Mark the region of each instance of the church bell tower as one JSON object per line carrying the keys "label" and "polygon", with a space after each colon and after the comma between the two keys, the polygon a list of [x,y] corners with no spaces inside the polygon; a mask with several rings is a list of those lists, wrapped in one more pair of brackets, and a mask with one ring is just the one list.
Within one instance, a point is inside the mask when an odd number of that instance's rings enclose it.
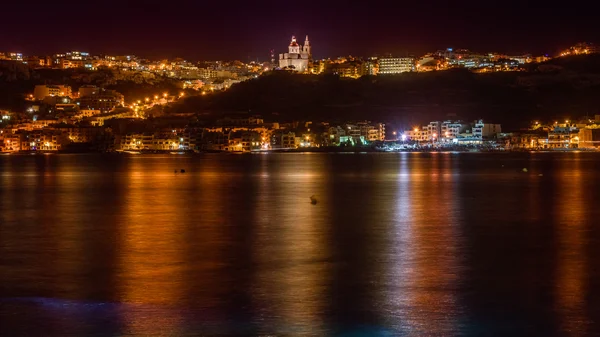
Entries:
{"label": "church bell tower", "polygon": [[307,54],[308,54],[309,57],[312,58],[311,49],[310,43],[309,42],[308,35],[306,35],[306,36],[303,48],[303,52]]}

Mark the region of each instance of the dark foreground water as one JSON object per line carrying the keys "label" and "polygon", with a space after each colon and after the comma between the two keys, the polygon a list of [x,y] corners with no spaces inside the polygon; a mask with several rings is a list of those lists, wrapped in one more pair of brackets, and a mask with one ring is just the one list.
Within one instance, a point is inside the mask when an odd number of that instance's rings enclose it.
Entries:
{"label": "dark foreground water", "polygon": [[[299,154],[158,156],[82,155],[0,156],[0,335],[5,336],[383,336],[591,336],[600,334],[600,154],[581,153],[491,154]],[[316,195],[318,204],[310,204],[309,196]],[[188,173],[173,173],[183,167]]]}

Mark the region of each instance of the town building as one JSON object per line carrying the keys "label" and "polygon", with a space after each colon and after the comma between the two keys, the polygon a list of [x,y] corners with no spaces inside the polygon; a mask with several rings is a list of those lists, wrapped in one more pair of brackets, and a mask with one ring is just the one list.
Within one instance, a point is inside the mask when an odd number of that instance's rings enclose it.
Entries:
{"label": "town building", "polygon": [[325,72],[337,75],[341,77],[358,78],[366,74],[368,70],[363,66],[363,62],[356,60],[341,62],[332,62],[327,64],[325,68]]}
{"label": "town building", "polygon": [[431,141],[437,141],[440,139],[441,131],[441,122],[437,121],[433,121],[428,124],[428,125],[423,127],[423,130],[427,132],[426,139],[426,140]]}
{"label": "town building", "polygon": [[300,137],[296,137],[295,131],[288,131],[280,130],[274,132],[271,136],[271,140],[270,145],[271,149],[294,149],[300,146]]}
{"label": "town building", "polygon": [[548,133],[542,130],[530,130],[532,131],[520,132],[514,132],[507,136],[508,141],[508,145],[513,149],[540,149],[548,147],[547,140],[548,142]]}
{"label": "town building", "polygon": [[413,129],[404,131],[402,138],[404,140],[414,141],[418,142],[422,142],[429,141],[429,133],[427,129],[415,128]]}
{"label": "town building", "polygon": [[578,148],[600,148],[600,128],[580,128],[578,136]]}
{"label": "town building", "polygon": [[381,141],[385,140],[385,124],[381,123],[371,123],[366,121],[364,122],[356,123],[360,129],[360,134],[363,138],[365,140],[369,142]]}
{"label": "town building", "polygon": [[290,44],[288,48],[288,53],[284,53],[279,55],[279,67],[283,69],[293,70],[299,72],[303,72],[307,71],[309,67],[309,63],[312,57],[311,47],[307,35],[305,41],[304,46],[299,45],[296,40],[296,39],[293,35]]}
{"label": "town building", "polygon": [[579,130],[575,127],[567,125],[558,125],[548,133],[548,148],[577,148],[579,141]]}
{"label": "town building", "polygon": [[378,75],[397,74],[406,72],[410,72],[414,70],[414,59],[409,57],[402,58],[380,58],[378,62]]}
{"label": "town building", "polygon": [[63,146],[69,143],[68,137],[58,130],[46,129],[38,130],[25,134],[21,135],[21,151],[50,151],[54,152],[62,149]]}
{"label": "town building", "polygon": [[470,124],[459,121],[454,121],[448,120],[441,123],[441,139],[445,141],[452,141],[453,139],[457,139],[460,135],[464,133],[471,128]]}
{"label": "town building", "polygon": [[501,132],[501,124],[494,124],[486,123],[482,120],[477,120],[472,124],[474,124],[472,130],[473,137],[480,139],[489,139],[493,137],[497,134]]}
{"label": "town building", "polygon": [[47,97],[52,97],[56,96],[65,97],[63,96],[72,97],[72,91],[70,86],[62,85],[36,85],[34,89],[33,98],[36,100],[42,100]]}
{"label": "town building", "polygon": [[78,88],[78,94],[80,98],[97,94],[100,90],[100,88],[94,85],[84,85]]}
{"label": "town building", "polygon": [[23,62],[23,56],[21,53],[7,52],[0,52],[0,60],[7,60]]}
{"label": "town building", "polygon": [[123,95],[113,90],[100,89],[92,94],[83,96],[79,98],[80,109],[87,110],[99,110],[103,112],[109,112],[115,108],[123,106],[124,102],[124,98]]}
{"label": "town building", "polygon": [[0,152],[16,152],[21,150],[21,146],[20,135],[10,132],[7,130],[0,130]]}

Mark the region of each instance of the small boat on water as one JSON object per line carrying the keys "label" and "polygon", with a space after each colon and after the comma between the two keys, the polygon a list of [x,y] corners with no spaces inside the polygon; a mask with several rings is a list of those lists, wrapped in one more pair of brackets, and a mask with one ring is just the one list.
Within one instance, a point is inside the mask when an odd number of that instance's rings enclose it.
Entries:
{"label": "small boat on water", "polygon": [[141,154],[141,152],[139,151],[133,151],[125,150],[127,151],[123,151],[123,153],[132,154]]}
{"label": "small boat on water", "polygon": [[174,151],[169,153],[172,154],[179,154],[177,155],[185,154],[185,152],[183,151],[176,152]]}

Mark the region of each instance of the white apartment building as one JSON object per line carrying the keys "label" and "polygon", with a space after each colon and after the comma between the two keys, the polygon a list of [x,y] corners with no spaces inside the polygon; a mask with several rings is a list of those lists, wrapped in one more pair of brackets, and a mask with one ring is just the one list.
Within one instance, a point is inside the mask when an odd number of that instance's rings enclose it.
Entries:
{"label": "white apartment building", "polygon": [[454,139],[458,138],[461,133],[463,133],[471,127],[470,124],[465,123],[461,121],[452,121],[448,120],[441,123],[441,132],[440,136],[442,141],[451,141]]}
{"label": "white apartment building", "polygon": [[497,134],[501,132],[501,124],[495,124],[485,123],[481,120],[474,121],[472,131],[473,137],[480,139],[484,139],[493,137]]}
{"label": "white apartment building", "polygon": [[416,129],[404,131],[403,136],[405,136],[406,140],[416,141],[420,142],[424,141],[428,141],[428,132],[426,129],[414,128]]}
{"label": "white apartment building", "polygon": [[379,58],[379,67],[378,74],[382,75],[391,74],[399,74],[405,72],[410,72],[414,70],[415,60],[412,58],[407,57],[405,58]]}

